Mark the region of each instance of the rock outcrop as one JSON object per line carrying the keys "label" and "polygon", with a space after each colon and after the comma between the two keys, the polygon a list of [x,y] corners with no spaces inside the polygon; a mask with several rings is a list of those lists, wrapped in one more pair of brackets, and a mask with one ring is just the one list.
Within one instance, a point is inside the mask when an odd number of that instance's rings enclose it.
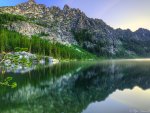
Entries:
{"label": "rock outcrop", "polygon": [[23,52],[16,52],[8,53],[4,55],[0,55],[2,56],[3,56],[3,57],[0,62],[0,72],[5,72],[20,73],[25,73],[38,68],[41,64],[41,66],[51,65],[59,62],[60,61],[51,57],[45,56],[41,56],[22,51]]}
{"label": "rock outcrop", "polygon": [[[148,41],[150,41],[150,30],[140,29],[135,32],[129,31],[131,30],[114,29],[108,25],[100,19],[97,19],[89,18],[82,12],[78,9],[71,8],[67,5],[66,4],[62,10],[58,7],[52,6],[54,7],[46,7],[46,6],[42,4],[38,4],[33,0],[28,0],[30,1],[11,7],[1,7],[0,10],[1,13],[8,13],[17,15],[21,15],[31,19],[30,22],[26,21],[27,22],[16,22],[6,26],[10,30],[14,30],[25,35],[32,36],[30,35],[39,34],[41,31],[49,35],[43,37],[50,40],[54,40],[64,44],[72,44],[79,45],[83,48],[91,52],[100,56],[106,56],[110,57],[119,56],[123,57],[140,55],[143,56],[148,56],[150,52],[149,49]],[[86,38],[89,37],[85,34],[84,40],[82,40],[82,44],[78,39],[77,41],[77,37],[80,33],[84,34],[83,30],[84,30],[88,31],[86,33],[90,34],[90,39]],[[81,36],[78,38],[82,38]],[[132,46],[135,45],[135,47]],[[76,33],[77,35],[75,36]]]}

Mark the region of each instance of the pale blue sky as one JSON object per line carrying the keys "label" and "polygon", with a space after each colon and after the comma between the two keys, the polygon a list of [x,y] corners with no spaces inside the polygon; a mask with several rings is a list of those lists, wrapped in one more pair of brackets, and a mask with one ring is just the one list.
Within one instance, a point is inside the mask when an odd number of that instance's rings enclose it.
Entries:
{"label": "pale blue sky", "polygon": [[[34,0],[38,3],[41,3],[46,5],[49,6],[53,6],[53,5],[61,7],[61,8],[66,4],[73,8],[78,8],[85,12],[88,17],[103,19],[106,23],[115,28],[119,28],[120,27],[124,29],[129,28],[133,30],[135,30],[139,28],[140,27],[150,29],[150,0]],[[15,5],[19,3],[27,1],[28,0],[0,0],[0,6],[8,6]]]}

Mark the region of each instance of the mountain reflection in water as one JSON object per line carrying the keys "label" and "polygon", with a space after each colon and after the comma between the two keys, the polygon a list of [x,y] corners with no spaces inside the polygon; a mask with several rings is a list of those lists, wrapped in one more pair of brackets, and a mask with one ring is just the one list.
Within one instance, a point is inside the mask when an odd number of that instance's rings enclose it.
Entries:
{"label": "mountain reflection in water", "polygon": [[146,113],[150,113],[150,89],[146,90],[144,90],[136,86],[132,89],[126,89],[122,91],[120,90],[116,90],[115,92],[108,96],[106,100],[101,102],[96,102],[92,103],[88,106],[86,110],[83,111],[83,113],[115,113]]}
{"label": "mountain reflection in water", "polygon": [[0,107],[1,113],[23,113],[27,112],[34,113],[136,113],[141,113],[145,112],[150,113],[150,95],[150,62],[146,60],[147,61],[127,60],[118,60],[114,61],[105,61],[97,63],[73,62],[67,63],[63,63],[55,65],[54,66],[36,70],[25,74],[18,75],[9,73],[0,77],[3,79],[3,76],[8,76],[13,75],[14,79],[18,83],[18,87],[15,89],[10,89],[6,87],[1,88],[0,93]]}

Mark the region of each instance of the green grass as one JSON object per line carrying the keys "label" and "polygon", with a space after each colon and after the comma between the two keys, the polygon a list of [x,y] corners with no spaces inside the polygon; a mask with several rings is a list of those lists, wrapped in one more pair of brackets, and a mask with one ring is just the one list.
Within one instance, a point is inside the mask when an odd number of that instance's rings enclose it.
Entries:
{"label": "green grass", "polygon": [[25,21],[29,20],[25,17],[19,15],[15,15],[4,13],[5,14],[0,14],[0,24],[5,24],[9,22],[12,22],[20,20],[21,21]]}

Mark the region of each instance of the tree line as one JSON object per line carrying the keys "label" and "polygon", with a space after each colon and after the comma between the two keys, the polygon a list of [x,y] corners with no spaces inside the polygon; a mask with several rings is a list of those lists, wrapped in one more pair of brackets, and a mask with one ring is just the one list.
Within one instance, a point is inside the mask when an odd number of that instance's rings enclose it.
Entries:
{"label": "tree line", "polygon": [[56,58],[65,59],[84,59],[91,58],[95,57],[91,54],[83,50],[78,47],[72,46],[63,45],[59,43],[53,43],[48,40],[42,39],[41,38],[37,36],[33,36],[30,38],[26,36],[20,34],[14,31],[10,31],[6,29],[2,28],[0,30],[0,52],[8,52],[15,51],[15,49],[16,47],[21,48],[28,48],[28,51],[32,53],[43,55],[50,56],[52,56]]}

